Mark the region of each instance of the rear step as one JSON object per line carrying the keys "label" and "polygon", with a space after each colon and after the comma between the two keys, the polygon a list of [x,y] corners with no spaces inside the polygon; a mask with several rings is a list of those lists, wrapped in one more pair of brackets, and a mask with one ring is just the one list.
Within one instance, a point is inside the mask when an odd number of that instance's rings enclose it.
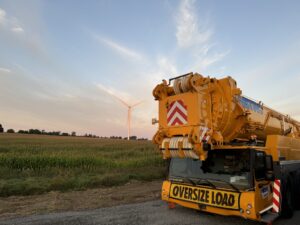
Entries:
{"label": "rear step", "polygon": [[279,214],[277,213],[270,212],[266,212],[266,213],[262,215],[261,219],[261,223],[262,222],[269,224],[272,223],[275,219],[279,217]]}

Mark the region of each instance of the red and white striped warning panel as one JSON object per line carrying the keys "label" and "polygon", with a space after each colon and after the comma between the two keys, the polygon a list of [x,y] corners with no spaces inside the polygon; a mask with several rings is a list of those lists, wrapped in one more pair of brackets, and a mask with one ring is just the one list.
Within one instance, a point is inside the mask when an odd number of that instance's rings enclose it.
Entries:
{"label": "red and white striped warning panel", "polygon": [[200,142],[208,142],[210,138],[210,137],[207,133],[209,129],[210,128],[206,127],[200,126],[199,131],[199,136]]}
{"label": "red and white striped warning panel", "polygon": [[167,121],[169,126],[182,125],[187,124],[187,107],[182,100],[176,100],[171,103],[170,106],[167,111]]}
{"label": "red and white striped warning panel", "polygon": [[281,184],[280,180],[276,179],[275,179],[274,183],[273,192],[273,211],[277,213],[279,213],[280,209],[280,198],[281,200],[280,189]]}

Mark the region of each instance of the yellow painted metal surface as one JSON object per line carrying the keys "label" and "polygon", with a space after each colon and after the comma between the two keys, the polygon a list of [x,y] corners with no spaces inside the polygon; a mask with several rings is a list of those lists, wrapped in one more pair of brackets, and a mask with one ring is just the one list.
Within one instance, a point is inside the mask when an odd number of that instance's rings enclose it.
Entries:
{"label": "yellow painted metal surface", "polygon": [[266,142],[267,152],[273,156],[273,160],[278,162],[280,158],[286,160],[300,160],[300,139],[299,139],[277,135],[269,135]]}
{"label": "yellow painted metal surface", "polygon": [[[153,91],[153,95],[158,102],[159,111],[158,130],[152,141],[157,144],[162,152],[164,158],[179,157],[186,157],[203,160],[207,158],[207,152],[204,148],[207,143],[214,149],[249,149],[253,148],[259,151],[263,151],[273,156],[273,160],[300,160],[300,123],[286,115],[280,113],[265,106],[260,102],[256,102],[243,96],[234,79],[228,77],[221,79],[206,77],[196,73],[191,73],[187,76],[178,78],[171,85],[165,81],[161,84],[157,85]],[[198,210],[229,216],[238,216],[259,221],[261,217],[261,212],[269,208],[272,204],[272,182],[263,180],[259,181],[254,180],[254,188],[250,190],[243,190],[239,193],[229,189],[211,188],[203,186],[193,186],[183,183],[174,183],[165,180],[162,187],[162,200]],[[229,143],[235,139],[249,140],[254,137],[265,142],[265,146],[233,146]]]}
{"label": "yellow painted metal surface", "polygon": [[[203,140],[212,146],[221,145],[228,143],[234,139],[248,139],[252,136],[256,136],[260,140],[266,141],[268,135],[284,135],[295,138],[300,138],[300,123],[286,115],[280,113],[265,106],[260,102],[256,102],[242,96],[242,92],[237,86],[236,81],[230,77],[220,79],[205,77],[196,73],[190,73],[189,75],[175,80],[172,85],[164,81],[162,84],[157,85],[153,91],[153,95],[158,102],[159,111],[158,130],[153,139],[154,143],[158,144],[160,149],[164,150],[164,158],[171,157],[169,150],[170,148],[170,142],[174,143],[171,149],[176,149],[180,151],[179,156],[186,157],[181,150],[185,149],[182,141],[173,139],[175,137],[186,137],[192,146],[192,151],[203,161],[206,157],[206,153],[203,149]],[[167,138],[168,141],[163,142]]]}
{"label": "yellow painted metal surface", "polygon": [[[162,200],[169,202],[172,202],[185,207],[203,211],[217,214],[227,216],[238,216],[246,218],[246,219],[259,220],[261,215],[258,213],[262,210],[268,207],[272,204],[272,194],[269,189],[270,187],[268,182],[262,188],[268,187],[269,192],[266,194],[262,195],[261,188],[257,187],[259,183],[256,184],[257,188],[252,191],[242,191],[239,193],[232,190],[220,189],[213,189],[201,186],[194,187],[190,185],[184,184],[173,184],[169,181],[164,181],[162,188]],[[234,203],[232,207],[228,206],[229,201],[224,199],[227,193],[227,196],[234,195]],[[174,194],[174,188],[179,186],[180,187],[186,187],[183,191],[182,195],[175,190]],[[198,200],[197,202],[194,192],[194,190],[200,190],[204,192],[204,196],[203,197],[199,191]],[[213,192],[215,198],[217,193],[219,197],[218,203],[211,204],[212,200]]]}

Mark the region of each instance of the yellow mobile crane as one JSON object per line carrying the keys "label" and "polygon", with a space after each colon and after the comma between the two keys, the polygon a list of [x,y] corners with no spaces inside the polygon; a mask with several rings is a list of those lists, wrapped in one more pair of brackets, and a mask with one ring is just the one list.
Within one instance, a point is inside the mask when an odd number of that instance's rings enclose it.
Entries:
{"label": "yellow mobile crane", "polygon": [[164,159],[169,160],[169,173],[162,186],[162,200],[167,201],[171,205],[178,205],[203,211],[223,215],[232,215],[263,222],[270,223],[280,215],[287,218],[292,217],[294,208],[300,207],[300,195],[296,193],[300,186],[300,123],[297,121],[266,106],[261,102],[257,102],[243,96],[234,79],[230,77],[220,79],[205,77],[197,73],[190,73],[164,81],[155,87],[153,95],[159,104],[159,119],[153,119],[153,123],[158,123],[158,130],[153,138],[153,142],[158,145]]}

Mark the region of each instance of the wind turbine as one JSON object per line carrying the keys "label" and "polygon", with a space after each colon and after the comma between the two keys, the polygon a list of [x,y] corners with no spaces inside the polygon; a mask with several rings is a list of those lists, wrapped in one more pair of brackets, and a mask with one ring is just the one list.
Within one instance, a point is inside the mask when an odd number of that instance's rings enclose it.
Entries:
{"label": "wind turbine", "polygon": [[130,105],[127,103],[122,99],[110,92],[111,91],[106,90],[105,91],[119,101],[126,107],[127,107],[128,111],[127,120],[128,132],[127,139],[130,140],[131,130],[131,119],[132,109],[142,103],[144,101],[140,101],[132,105]]}

